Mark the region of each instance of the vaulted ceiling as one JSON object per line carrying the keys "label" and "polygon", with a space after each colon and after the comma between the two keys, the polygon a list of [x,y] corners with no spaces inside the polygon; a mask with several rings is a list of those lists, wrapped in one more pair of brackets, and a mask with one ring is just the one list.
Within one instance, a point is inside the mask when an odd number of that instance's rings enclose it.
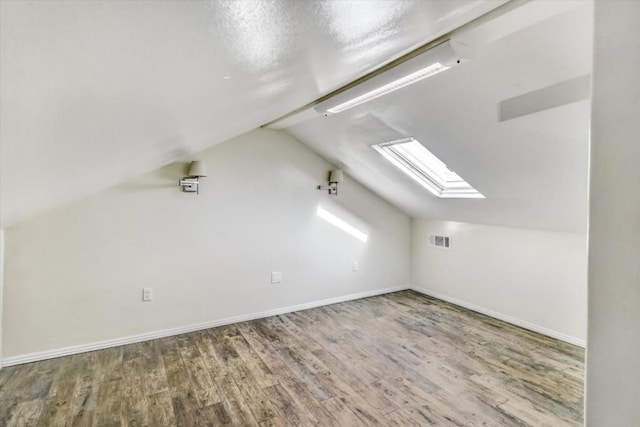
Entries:
{"label": "vaulted ceiling", "polygon": [[[267,123],[426,43],[505,3],[501,1],[243,1],[224,0],[185,2],[27,2],[0,2],[0,223],[4,228],[49,208],[77,200]],[[585,231],[589,101],[575,102],[500,122],[496,119],[498,102],[590,73],[591,22],[589,2],[561,1],[546,15],[513,10],[514,19],[501,19],[458,36],[478,50],[475,58],[447,72],[330,118],[317,115],[286,130],[333,162],[342,165],[350,175],[413,216],[570,231]],[[414,136],[488,197],[483,200],[441,200],[433,197],[378,156],[368,145],[399,136]]]}
{"label": "vaulted ceiling", "polygon": [[[289,133],[310,146],[383,197],[414,217],[573,232],[587,232],[588,154],[590,116],[589,85],[592,56],[592,3],[584,2],[568,9],[551,2],[533,2],[522,6],[522,10],[500,17],[497,21],[461,34],[457,38],[471,44],[475,53],[472,59],[451,69],[346,111],[326,117],[318,113],[300,114],[306,120],[286,128]],[[486,199],[442,199],[433,195],[372,149],[371,145],[412,136],[484,195]],[[532,23],[536,16],[545,18]]]}

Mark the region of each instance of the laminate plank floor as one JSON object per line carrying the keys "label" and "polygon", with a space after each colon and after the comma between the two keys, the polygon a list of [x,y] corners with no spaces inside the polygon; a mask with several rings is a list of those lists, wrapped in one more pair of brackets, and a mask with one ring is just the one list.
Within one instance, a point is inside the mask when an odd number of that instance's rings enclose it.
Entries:
{"label": "laminate plank floor", "polygon": [[0,369],[0,426],[215,426],[220,425],[259,426],[315,425],[328,426],[406,425],[479,426],[582,426],[584,350],[409,290],[395,293],[119,347]]}

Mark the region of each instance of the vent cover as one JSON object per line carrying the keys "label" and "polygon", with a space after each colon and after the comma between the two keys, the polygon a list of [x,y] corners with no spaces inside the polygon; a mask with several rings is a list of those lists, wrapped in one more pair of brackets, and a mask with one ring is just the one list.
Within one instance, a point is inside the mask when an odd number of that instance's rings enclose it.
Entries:
{"label": "vent cover", "polygon": [[450,236],[438,235],[429,235],[429,245],[433,247],[438,247],[447,249],[451,247],[451,238]]}

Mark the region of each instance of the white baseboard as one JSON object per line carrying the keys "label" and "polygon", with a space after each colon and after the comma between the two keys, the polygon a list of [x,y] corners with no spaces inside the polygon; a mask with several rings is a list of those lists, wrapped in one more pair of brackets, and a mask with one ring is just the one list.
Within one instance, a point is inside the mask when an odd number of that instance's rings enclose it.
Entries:
{"label": "white baseboard", "polygon": [[316,301],[260,312],[220,319],[202,323],[107,340],[57,349],[31,353],[3,358],[0,366],[4,367],[27,363],[76,354],[145,341],[221,326],[268,317],[364,298],[410,289],[415,291],[498,319],[581,347],[585,347],[586,341],[500,313],[423,288],[412,285],[407,285],[376,290]]}
{"label": "white baseboard", "polygon": [[586,340],[575,337],[559,332],[507,315],[461,300],[424,288],[413,285],[409,288],[423,294],[429,296],[460,306],[471,310],[509,323],[553,338],[578,346],[586,348]]}
{"label": "white baseboard", "polygon": [[13,356],[2,359],[2,367],[10,366],[54,358],[92,351],[155,339],[226,325],[263,318],[328,305],[379,295],[410,289],[408,285],[363,292],[316,301],[260,312],[237,316],[191,325],[118,338],[56,349]]}

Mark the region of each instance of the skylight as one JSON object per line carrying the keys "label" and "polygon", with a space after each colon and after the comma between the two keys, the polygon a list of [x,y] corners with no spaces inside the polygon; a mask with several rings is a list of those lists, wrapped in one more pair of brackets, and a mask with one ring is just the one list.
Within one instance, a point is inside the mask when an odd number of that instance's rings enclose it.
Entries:
{"label": "skylight", "polygon": [[432,193],[441,198],[483,198],[485,197],[458,175],[447,167],[443,162],[428,150],[418,141],[410,137],[375,145],[372,147],[388,160]]}

